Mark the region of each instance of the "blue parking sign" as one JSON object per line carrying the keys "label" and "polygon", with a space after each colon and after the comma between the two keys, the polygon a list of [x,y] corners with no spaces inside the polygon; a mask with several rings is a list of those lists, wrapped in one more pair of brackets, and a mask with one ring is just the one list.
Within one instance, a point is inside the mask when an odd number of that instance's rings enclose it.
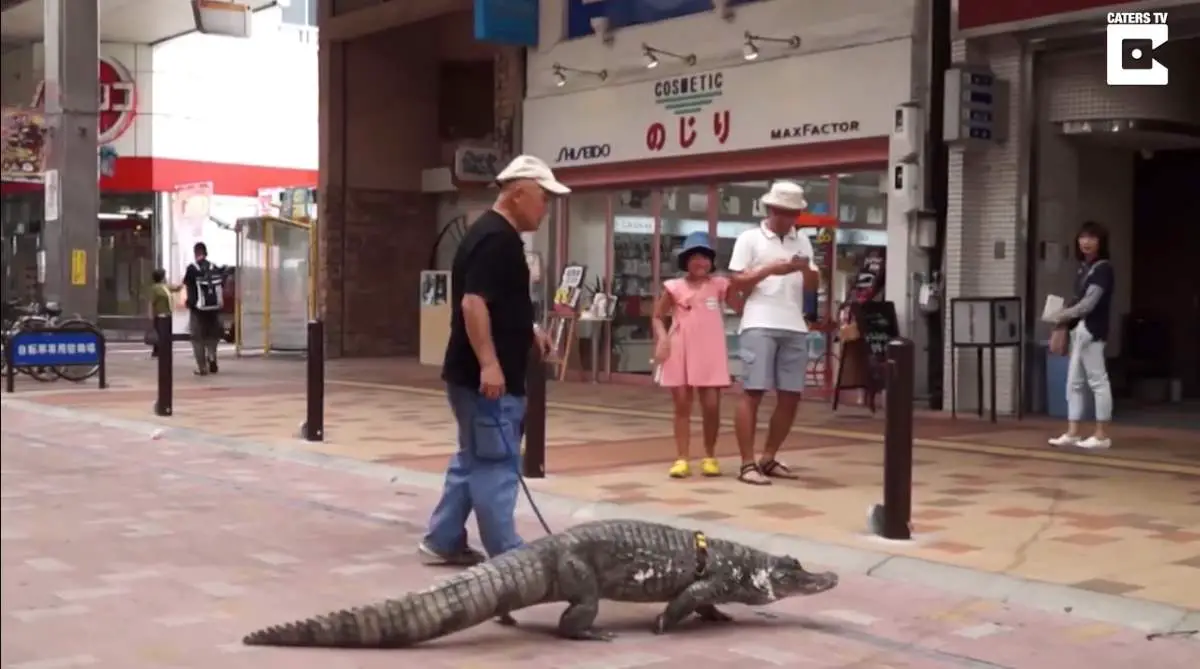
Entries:
{"label": "blue parking sign", "polygon": [[82,330],[27,330],[14,333],[8,342],[11,358],[10,362],[15,367],[54,367],[78,365],[100,365],[104,354],[102,336],[98,331]]}

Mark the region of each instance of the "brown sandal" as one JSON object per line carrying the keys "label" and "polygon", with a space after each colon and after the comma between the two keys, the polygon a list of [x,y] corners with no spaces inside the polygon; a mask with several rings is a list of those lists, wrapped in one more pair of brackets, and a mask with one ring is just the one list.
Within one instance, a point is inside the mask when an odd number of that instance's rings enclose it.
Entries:
{"label": "brown sandal", "polygon": [[770,485],[771,481],[765,476],[756,463],[742,464],[737,480],[746,484],[758,486]]}
{"label": "brown sandal", "polygon": [[799,480],[799,475],[794,473],[783,463],[775,459],[763,460],[759,465],[759,469],[764,476],[771,478],[776,478],[790,480]]}

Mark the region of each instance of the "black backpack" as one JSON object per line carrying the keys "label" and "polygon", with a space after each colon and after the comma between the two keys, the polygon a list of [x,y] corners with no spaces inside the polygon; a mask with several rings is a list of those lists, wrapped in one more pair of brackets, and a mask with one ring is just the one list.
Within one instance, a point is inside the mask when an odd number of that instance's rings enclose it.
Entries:
{"label": "black backpack", "polygon": [[223,282],[224,276],[220,269],[208,261],[203,261],[192,265],[196,270],[196,290],[195,309],[202,311],[217,311],[223,308]]}

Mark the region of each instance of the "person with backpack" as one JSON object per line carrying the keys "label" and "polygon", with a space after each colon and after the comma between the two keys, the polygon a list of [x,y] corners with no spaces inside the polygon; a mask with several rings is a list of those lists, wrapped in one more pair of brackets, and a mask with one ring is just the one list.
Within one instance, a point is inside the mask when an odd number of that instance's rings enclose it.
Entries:
{"label": "person with backpack", "polygon": [[224,271],[207,259],[207,246],[202,242],[197,242],[193,248],[195,261],[187,266],[183,282],[187,292],[186,305],[189,310],[189,330],[197,368],[194,373],[200,376],[218,372],[217,349],[222,333],[220,314],[224,304]]}

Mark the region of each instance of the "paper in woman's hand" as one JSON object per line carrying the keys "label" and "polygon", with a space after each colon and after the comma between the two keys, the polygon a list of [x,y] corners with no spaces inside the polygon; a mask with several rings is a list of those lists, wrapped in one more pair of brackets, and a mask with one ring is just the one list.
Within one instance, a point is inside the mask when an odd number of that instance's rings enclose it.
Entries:
{"label": "paper in woman's hand", "polygon": [[1053,295],[1048,295],[1042,313],[1042,320],[1046,322],[1055,323],[1058,321],[1053,317],[1065,307],[1065,300],[1061,296]]}

